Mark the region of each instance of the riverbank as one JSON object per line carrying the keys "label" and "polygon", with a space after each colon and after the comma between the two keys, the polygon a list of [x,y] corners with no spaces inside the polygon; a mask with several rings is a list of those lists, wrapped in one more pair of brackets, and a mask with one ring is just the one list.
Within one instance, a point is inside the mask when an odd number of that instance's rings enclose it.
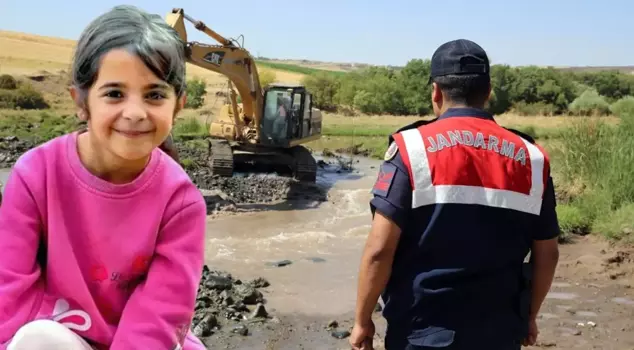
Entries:
{"label": "riverbank", "polygon": [[[359,157],[354,171],[342,172],[336,168],[336,159],[322,158],[333,166],[320,168],[315,186],[328,195],[326,201],[300,198],[267,203],[234,202],[235,210],[210,214],[207,231],[206,262],[209,270],[226,271],[210,281],[208,272],[203,274],[196,317],[191,329],[201,335],[209,349],[349,349],[347,336],[352,326],[358,264],[370,221],[367,205],[379,161]],[[561,259],[552,289],[544,305],[539,319],[540,333],[539,344],[533,349],[626,349],[634,347],[634,324],[630,316],[634,313],[634,250],[614,245],[593,235],[575,236],[561,246]],[[374,314],[377,326],[376,349],[380,349],[386,326],[379,312]]]}

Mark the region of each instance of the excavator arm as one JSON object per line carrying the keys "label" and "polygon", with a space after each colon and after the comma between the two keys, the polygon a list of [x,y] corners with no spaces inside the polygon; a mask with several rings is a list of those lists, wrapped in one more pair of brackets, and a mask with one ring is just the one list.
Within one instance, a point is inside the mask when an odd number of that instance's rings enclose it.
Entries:
{"label": "excavator arm", "polygon": [[[204,69],[216,72],[225,76],[231,81],[236,88],[242,100],[244,117],[243,125],[237,125],[241,127],[250,124],[257,128],[257,134],[261,135],[259,130],[263,108],[263,94],[255,61],[248,51],[238,46],[209,28],[202,22],[193,19],[184,13],[183,9],[175,8],[166,17],[166,22],[177,31],[182,40],[187,44],[187,61]],[[191,22],[195,28],[203,32],[217,41],[221,45],[209,45],[196,42],[188,42],[184,20]],[[234,111],[238,108],[234,106]]]}

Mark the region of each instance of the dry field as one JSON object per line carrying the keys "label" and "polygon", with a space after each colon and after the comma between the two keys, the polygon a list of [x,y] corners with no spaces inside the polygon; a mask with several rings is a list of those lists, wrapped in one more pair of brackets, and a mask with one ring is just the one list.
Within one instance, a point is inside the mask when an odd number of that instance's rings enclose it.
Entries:
{"label": "dry field", "polygon": [[[0,31],[0,74],[7,73],[7,74],[26,75],[44,71],[56,73],[62,70],[69,70],[75,44],[74,40],[42,36],[24,33],[5,31]],[[225,86],[226,78],[219,74],[188,64],[188,76],[204,78],[212,87],[218,84]],[[298,82],[303,78],[302,74],[273,70],[278,81]],[[209,42],[213,42],[210,37]]]}
{"label": "dry field", "polygon": [[[335,114],[326,113],[324,119],[324,123],[350,126],[353,125],[370,125],[378,127],[382,127],[403,126],[421,119],[428,120],[434,118],[431,116],[420,117],[416,116],[396,116],[388,115],[366,116],[356,116],[352,117]],[[504,126],[510,126],[523,127],[530,126],[547,129],[558,128],[568,126],[574,121],[584,118],[576,116],[534,116],[528,117],[515,114],[503,114],[495,117],[496,121]],[[605,121],[617,122],[617,118],[612,117],[599,117]],[[585,118],[589,120],[594,118]]]}
{"label": "dry field", "polygon": [[[39,75],[65,76],[70,69],[70,65],[76,42],[73,40],[7,31],[0,31],[0,74],[10,74],[19,77]],[[197,77],[204,79],[207,83],[207,95],[208,108],[215,109],[220,107],[216,97],[216,92],[226,90],[227,84],[227,77],[190,64],[187,64],[187,73],[189,78]],[[46,97],[52,97],[54,108],[66,110],[70,101],[66,93],[67,81],[60,77],[50,79],[44,90]],[[297,83],[303,78],[302,74],[264,68],[260,68],[260,71],[274,71],[277,81]],[[209,44],[213,41],[210,37]]]}

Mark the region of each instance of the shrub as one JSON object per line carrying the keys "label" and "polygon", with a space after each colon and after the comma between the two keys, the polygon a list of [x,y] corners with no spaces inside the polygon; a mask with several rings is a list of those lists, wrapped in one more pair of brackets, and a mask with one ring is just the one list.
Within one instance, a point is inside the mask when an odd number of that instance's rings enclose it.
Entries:
{"label": "shrub", "polygon": [[263,71],[259,73],[259,78],[260,84],[263,88],[264,87],[273,83],[276,81],[276,74],[274,71],[268,70],[263,70]]}
{"label": "shrub", "polygon": [[634,222],[632,218],[634,215],[634,203],[629,203],[604,216],[598,217],[593,227],[594,231],[602,234],[608,238],[616,240],[623,240],[628,243],[634,242]]}
{"label": "shrub", "polygon": [[194,78],[187,81],[187,91],[186,89],[187,96],[187,100],[185,106],[187,108],[197,109],[203,106],[205,101],[206,89],[206,82],[199,78]]}
{"label": "shrub", "polygon": [[561,233],[559,241],[563,243],[568,242],[571,234],[581,234],[581,235],[589,233],[591,222],[586,215],[584,217],[583,211],[579,208],[573,205],[559,204],[556,208]]}
{"label": "shrub", "polygon": [[4,75],[0,75],[0,89],[12,90],[17,89],[18,85],[17,81],[16,80],[13,76],[6,74],[2,74]]}
{"label": "shrub", "polygon": [[194,117],[189,117],[177,121],[174,126],[173,131],[174,135],[178,136],[185,135],[206,135],[206,130],[205,125],[200,121]]}
{"label": "shrub", "polygon": [[520,101],[513,104],[512,112],[521,116],[533,116],[538,115],[551,116],[557,114],[557,107],[554,105],[542,102],[527,103],[523,101]]}
{"label": "shrub", "polygon": [[335,97],[339,89],[340,83],[335,76],[325,73],[319,73],[307,76],[301,82],[306,86],[307,90],[311,92],[313,106],[325,110],[335,110],[337,106],[335,99]]}
{"label": "shrub", "polygon": [[0,90],[0,108],[29,110],[38,109],[46,109],[50,107],[48,103],[45,100],[41,93],[27,86],[23,86],[15,90]]}
{"label": "shrub", "polygon": [[610,112],[610,107],[608,103],[605,98],[598,94],[597,90],[589,89],[585,91],[578,97],[569,105],[569,110],[573,113],[577,115],[592,116],[597,116],[608,115]]}
{"label": "shrub", "polygon": [[[560,173],[570,182],[579,181],[583,184],[583,192],[571,203],[581,211],[582,216],[593,222],[592,231],[598,230],[610,237],[619,237],[629,229],[622,232],[620,226],[627,215],[621,212],[631,213],[632,208],[627,205],[634,203],[634,184],[631,180],[634,176],[634,123],[621,123],[617,125],[610,125],[598,120],[585,120],[575,122],[570,128],[565,130],[562,137],[563,151],[558,153],[557,167],[561,169]],[[627,119],[634,117],[631,113],[624,113],[621,117]]]}
{"label": "shrub", "polygon": [[634,116],[634,96],[628,96],[623,98],[622,98],[613,103],[610,107],[611,113],[621,118],[629,116],[632,117]]}

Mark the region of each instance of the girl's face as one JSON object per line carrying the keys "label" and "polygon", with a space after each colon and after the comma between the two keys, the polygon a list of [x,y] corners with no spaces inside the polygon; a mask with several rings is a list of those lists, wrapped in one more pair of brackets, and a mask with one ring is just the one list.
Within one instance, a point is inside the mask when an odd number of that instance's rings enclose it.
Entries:
{"label": "girl's face", "polygon": [[[88,118],[91,142],[100,146],[103,151],[107,151],[121,160],[130,161],[139,160],[149,156],[153,149],[161,144],[170,133],[175,113],[182,108],[185,98],[178,100],[174,88],[160,79],[137,56],[120,49],[111,51],[102,57],[97,79],[89,91],[86,105],[87,115],[82,115],[85,111],[80,111],[80,117]],[[75,98],[77,93],[72,91]]]}

